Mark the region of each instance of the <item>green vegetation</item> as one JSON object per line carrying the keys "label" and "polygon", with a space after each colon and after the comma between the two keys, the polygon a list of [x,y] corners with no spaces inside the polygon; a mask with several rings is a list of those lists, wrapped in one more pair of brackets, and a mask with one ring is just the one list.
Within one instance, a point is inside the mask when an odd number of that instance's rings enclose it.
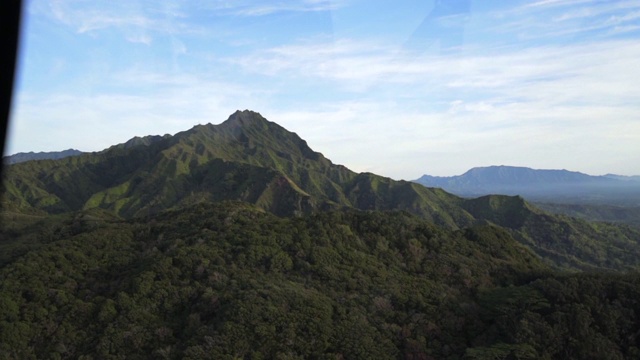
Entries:
{"label": "green vegetation", "polygon": [[492,196],[465,200],[442,191],[366,173],[357,174],[311,150],[303,139],[247,110],[235,114],[224,124],[199,126],[174,136],[137,138],[104,151],[56,160],[31,161],[9,166],[4,173],[0,230],[0,359],[120,359],[124,358],[195,359],[386,359],[623,359],[640,357],[640,230],[630,227],[586,221],[543,211],[518,197]]}
{"label": "green vegetation", "polygon": [[526,245],[552,266],[563,269],[586,270],[635,270],[640,264],[640,230],[628,226],[600,223],[592,223],[562,215],[553,215],[536,208],[519,197],[510,197],[493,195],[465,201],[462,206],[475,217],[508,229],[517,240]]}
{"label": "green vegetation", "polygon": [[471,225],[473,219],[455,204],[460,199],[444,192],[425,188],[409,182],[398,182],[372,174],[357,174],[342,166],[333,164],[321,154],[310,149],[304,140],[276,124],[268,121],[255,112],[236,112],[222,125],[201,125],[181,133],[156,139],[152,142],[133,139],[124,146],[114,146],[100,153],[87,154],[57,161],[32,161],[7,167],[3,185],[5,189],[3,201],[4,207],[23,212],[42,210],[51,213],[61,213],[97,207],[110,210],[120,216],[131,217],[155,213],[167,208],[191,204],[195,201],[241,200],[255,204],[267,210],[284,216],[346,206],[369,210],[405,209],[451,227]]}
{"label": "green vegetation", "polygon": [[[225,202],[214,204],[202,204],[133,220],[120,220],[89,213],[53,218],[31,219],[28,227],[38,231],[13,233],[13,240],[0,243],[4,256],[0,270],[0,353],[6,358],[149,358],[268,358],[449,358],[453,359],[534,358],[629,358],[638,353],[640,276],[634,275],[559,275],[543,264],[535,254],[513,239],[509,232],[490,224],[461,230],[448,230],[404,212],[333,211],[299,217],[279,218],[247,203]],[[29,252],[21,249],[28,242]]]}
{"label": "green vegetation", "polygon": [[517,197],[495,196],[466,200],[437,189],[430,189],[411,182],[398,181],[368,173],[357,174],[342,166],[333,164],[321,154],[313,151],[298,136],[250,111],[235,113],[221,125],[200,125],[174,136],[137,138],[99,153],[88,154],[59,160],[31,161],[7,167],[4,180],[3,209],[22,214],[55,214],[94,209],[106,210],[119,217],[132,218],[157,213],[166,209],[188,206],[205,201],[241,200],[280,216],[298,216],[332,209],[353,208],[364,210],[405,210],[433,223],[455,230],[479,224],[490,223],[509,229],[514,238],[532,249],[550,265],[566,269],[632,269],[640,265],[640,230],[606,225],[596,225],[567,217],[551,215],[536,208]]}
{"label": "green vegetation", "polygon": [[562,214],[589,221],[605,222],[630,225],[640,229],[640,206],[630,207],[606,205],[567,204],[547,203],[536,203],[536,206],[551,213]]}

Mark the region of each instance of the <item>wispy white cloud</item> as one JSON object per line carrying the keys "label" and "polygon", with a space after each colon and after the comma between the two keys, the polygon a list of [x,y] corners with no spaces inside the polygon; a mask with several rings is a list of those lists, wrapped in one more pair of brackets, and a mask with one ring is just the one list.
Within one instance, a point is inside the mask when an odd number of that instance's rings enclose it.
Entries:
{"label": "wispy white cloud", "polygon": [[129,34],[126,36],[126,40],[133,43],[139,43],[147,45],[150,45],[152,42],[152,37],[146,34],[139,34],[135,35],[133,34]]}
{"label": "wispy white cloud", "polygon": [[346,40],[338,40],[334,42],[313,43],[281,46],[268,49],[238,58],[226,58],[227,63],[240,65],[247,71],[260,73],[268,75],[283,74],[289,74],[293,76],[309,76],[321,78],[367,81],[393,73],[397,78],[403,73],[410,75],[418,69],[406,63],[399,67],[392,63],[394,55],[385,47],[360,41]]}
{"label": "wispy white cloud", "polygon": [[44,16],[73,29],[80,34],[94,34],[115,29],[121,32],[126,40],[135,43],[150,44],[154,36],[161,35],[191,34],[201,32],[203,28],[187,21],[187,13],[180,8],[177,3],[169,1],[111,2],[104,3],[82,0],[48,0],[40,2],[33,2],[28,9],[33,16]]}
{"label": "wispy white cloud", "polygon": [[535,2],[526,4],[521,7],[526,8],[533,8],[550,7],[554,7],[572,5],[576,5],[586,3],[593,3],[599,0],[541,0]]}
{"label": "wispy white cloud", "polygon": [[[250,56],[226,61],[272,79],[292,78],[337,88],[346,93],[358,92],[360,100],[312,105],[293,111],[272,110],[277,121],[302,124],[299,129],[315,129],[308,132],[309,140],[331,158],[361,171],[372,171],[407,178],[416,178],[425,172],[443,175],[459,173],[482,162],[486,165],[499,163],[543,168],[566,167],[567,159],[575,161],[576,169],[596,172],[605,160],[600,160],[602,149],[607,149],[607,155],[632,162],[640,151],[640,133],[628,133],[640,129],[640,94],[637,90],[640,70],[635,64],[640,57],[640,44],[632,40],[602,41],[562,46],[540,46],[525,50],[501,49],[491,55],[463,54],[439,56],[411,57],[398,53],[390,46],[338,39],[335,43],[282,46],[257,52]],[[451,163],[433,162],[416,165],[416,158],[432,158],[443,153],[453,157]],[[522,154],[526,154],[527,164],[523,163]]]}
{"label": "wispy white cloud", "polygon": [[[620,15],[611,15],[605,22],[605,26],[618,26],[633,21],[637,21],[640,17],[640,11],[635,11]],[[636,7],[640,9],[640,4]]]}
{"label": "wispy white cloud", "polygon": [[[613,29],[617,27],[623,27],[631,26],[639,20],[637,12],[640,8],[640,3],[632,0],[606,1],[585,0],[547,0],[494,11],[486,19],[508,19],[508,21],[497,21],[487,23],[487,29],[496,33],[507,33],[516,34],[522,39],[534,40],[538,39],[556,39],[560,37],[573,36],[600,31],[596,36],[601,38],[607,35],[611,36],[617,34]],[[606,33],[602,30],[610,30]]]}
{"label": "wispy white cloud", "polygon": [[640,72],[634,64],[640,56],[640,44],[633,40],[600,42],[562,46],[544,46],[531,48],[523,51],[506,49],[492,54],[482,55],[458,53],[453,55],[414,57],[394,52],[394,48],[347,40],[339,40],[332,43],[282,46],[257,52],[248,56],[226,59],[226,63],[239,65],[247,71],[269,76],[288,77],[309,77],[324,81],[335,81],[349,89],[359,88],[360,84],[411,84],[410,91],[424,88],[423,83],[431,87],[435,79],[440,84],[438,89],[451,88],[461,91],[467,90],[512,94],[519,86],[529,90],[537,86],[548,88],[543,92],[523,91],[515,95],[524,98],[536,98],[540,94],[550,93],[550,87],[566,90],[567,94],[563,95],[559,90],[553,92],[554,103],[558,101],[597,101],[607,94],[615,94],[620,101],[636,100],[640,95],[635,89]]}
{"label": "wispy white cloud", "polygon": [[613,34],[620,34],[632,32],[636,32],[640,30],[640,25],[629,25],[625,26],[617,26],[612,29],[608,30]]}
{"label": "wispy white cloud", "polygon": [[335,10],[345,6],[347,0],[290,0],[270,1],[240,0],[232,2],[217,0],[219,1],[200,2],[200,6],[206,9],[216,11],[223,15],[229,15],[249,17],[263,16],[286,12],[318,12]]}
{"label": "wispy white cloud", "polygon": [[314,12],[329,11],[341,8],[347,0],[285,0],[272,2],[264,1],[241,0],[232,2],[219,0],[188,3],[165,0],[153,0],[102,2],[83,0],[45,0],[31,3],[28,9],[32,15],[44,16],[73,29],[80,34],[96,34],[112,30],[119,31],[127,41],[149,45],[155,37],[170,35],[189,35],[196,34],[208,36],[216,36],[201,23],[193,20],[204,15],[212,19],[232,16],[243,17],[258,17],[287,12]]}

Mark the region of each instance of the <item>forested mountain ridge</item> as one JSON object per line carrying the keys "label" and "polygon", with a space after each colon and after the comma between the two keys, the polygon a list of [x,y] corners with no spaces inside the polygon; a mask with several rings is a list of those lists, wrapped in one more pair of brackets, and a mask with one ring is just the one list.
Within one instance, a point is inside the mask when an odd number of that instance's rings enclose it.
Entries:
{"label": "forested mountain ridge", "polygon": [[630,270],[640,266],[640,231],[629,226],[590,222],[563,215],[552,214],[544,211],[527,202],[521,197],[513,196],[488,195],[479,198],[467,200],[461,205],[477,219],[481,219],[508,229],[517,240],[528,246],[550,265],[563,268],[586,270],[609,269]]}
{"label": "forested mountain ridge", "polygon": [[104,151],[58,161],[19,164],[7,168],[4,181],[5,191],[3,206],[20,212],[60,213],[97,207],[107,209],[123,217],[128,217],[156,212],[174,206],[181,206],[201,201],[240,200],[255,204],[279,215],[288,215],[346,206],[369,210],[406,209],[442,224],[453,227],[471,225],[473,218],[457,206],[460,199],[440,190],[428,189],[410,182],[396,181],[372,174],[357,174],[342,166],[333,164],[321,154],[311,150],[303,139],[252,111],[238,111],[220,125],[200,125],[181,133],[132,146],[115,146]]}
{"label": "forested mountain ridge", "polygon": [[536,203],[536,206],[547,211],[554,213],[566,214],[572,217],[593,221],[603,222],[628,224],[640,229],[640,206],[634,207],[625,207],[609,205],[568,204],[540,203]]}
{"label": "forested mountain ridge", "polygon": [[314,151],[297,135],[251,111],[237,111],[219,125],[199,125],[173,136],[151,136],[135,139],[100,152],[62,159],[22,163],[7,167],[4,175],[2,205],[5,211],[36,215],[99,210],[127,219],[154,214],[170,208],[179,208],[201,202],[237,200],[249,203],[280,216],[300,215],[333,209],[350,208],[365,210],[405,210],[433,223],[452,229],[459,229],[482,223],[491,223],[508,229],[516,239],[529,247],[551,265],[563,268],[582,269],[628,269],[640,265],[640,233],[636,230],[604,224],[595,224],[567,217],[550,215],[536,208],[517,197],[493,196],[476,199],[463,199],[439,189],[429,188],[410,182],[398,181],[368,173],[357,174],[343,166],[334,164],[321,154]]}
{"label": "forested mountain ridge", "polygon": [[91,359],[145,358],[174,359],[530,359],[632,359],[640,356],[640,275],[640,232],[627,227],[593,223],[549,214],[517,196],[486,196],[468,200],[411,182],[398,181],[368,173],[357,174],[313,151],[302,138],[250,111],[237,112],[221,125],[200,125],[174,136],[142,136],[99,152],[58,160],[32,161],[5,167],[0,228],[0,359],[74,358]]}

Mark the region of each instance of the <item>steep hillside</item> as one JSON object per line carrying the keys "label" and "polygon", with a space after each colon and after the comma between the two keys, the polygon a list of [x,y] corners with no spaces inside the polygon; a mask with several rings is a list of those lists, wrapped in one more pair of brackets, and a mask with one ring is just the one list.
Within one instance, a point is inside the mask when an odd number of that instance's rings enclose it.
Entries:
{"label": "steep hillside", "polygon": [[357,174],[342,166],[333,164],[321,154],[314,151],[297,135],[251,111],[238,111],[220,125],[200,125],[173,136],[138,138],[101,152],[55,161],[21,164],[8,167],[4,182],[5,190],[3,206],[14,211],[59,213],[99,207],[126,218],[202,201],[214,201],[234,199],[249,202],[280,215],[290,215],[331,208],[352,207],[363,209],[406,209],[452,227],[471,225],[474,219],[454,204],[460,199],[441,191],[428,189],[406,182],[398,182],[371,174]]}
{"label": "steep hillside", "polygon": [[606,222],[611,223],[628,224],[640,229],[640,207],[626,207],[607,205],[564,204],[542,203],[535,203],[536,206],[544,210],[552,213],[563,214],[588,221]]}
{"label": "steep hillside", "polygon": [[[472,329],[479,320],[473,295],[482,289],[522,284],[549,272],[533,254],[498,227],[484,226],[461,231],[446,230],[404,212],[331,211],[294,218],[278,218],[246,203],[225,202],[213,204],[201,204],[130,221],[100,221],[80,214],[32,225],[39,232],[22,234],[19,241],[9,244],[0,241],[0,254],[15,254],[0,265],[0,353],[12,358],[83,357],[107,358],[111,357],[146,358],[150,355],[167,358],[214,359],[249,358],[324,358],[375,359],[404,357],[415,352],[440,357],[446,353],[462,356],[482,331]],[[18,247],[26,242],[32,245],[27,253]]]}
{"label": "steep hillside", "polygon": [[[7,243],[4,236],[0,238],[0,357],[12,359],[46,358],[209,359],[311,358],[316,359],[629,359],[640,356],[640,304],[640,277],[636,274],[569,275],[551,272],[532,252],[499,227],[489,224],[456,231],[445,229],[405,212],[340,210],[287,218],[277,217],[247,203],[221,202],[197,205],[130,220],[106,219],[93,212],[61,215],[14,227],[14,241]],[[490,207],[501,207],[499,200],[487,202]],[[505,200],[515,207],[517,200]]]}
{"label": "steep hillside", "polygon": [[20,218],[87,211],[128,219],[155,214],[168,209],[177,209],[199,203],[235,200],[249,203],[279,216],[295,216],[335,209],[351,208],[370,211],[403,210],[449,229],[462,229],[478,224],[492,223],[508,229],[514,238],[530,247],[549,264],[562,268],[581,269],[629,269],[640,265],[640,231],[603,224],[592,224],[566,217],[548,214],[517,198],[497,196],[466,200],[435,188],[428,188],[412,182],[397,181],[370,173],[357,174],[343,166],[334,164],[321,154],[314,151],[297,135],[251,111],[238,111],[220,125],[200,125],[172,136],[152,136],[134,139],[101,152],[54,160],[33,161],[6,167],[2,208],[8,215]]}
{"label": "steep hillside", "polygon": [[640,266],[640,231],[634,228],[603,223],[594,223],[566,216],[547,213],[533,206],[518,196],[511,197],[494,195],[490,195],[465,201],[462,206],[475,217],[511,230],[512,235],[523,244],[527,245],[549,264],[562,268],[586,270],[607,269],[633,269]]}

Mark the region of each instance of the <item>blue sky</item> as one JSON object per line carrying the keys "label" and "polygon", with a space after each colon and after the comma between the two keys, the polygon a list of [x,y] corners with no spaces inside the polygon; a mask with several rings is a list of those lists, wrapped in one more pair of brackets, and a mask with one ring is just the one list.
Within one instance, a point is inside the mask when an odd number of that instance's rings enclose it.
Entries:
{"label": "blue sky", "polygon": [[305,138],[313,149],[356,171],[368,171],[398,179],[414,179],[424,175],[457,175],[475,166],[507,165],[576,170],[592,174],[640,174],[640,1],[547,0],[509,1],[454,0],[428,1],[326,0],[286,0],[276,1],[168,0],[150,1],[26,0],[17,82],[6,154],[30,151],[52,151],[70,148],[94,152],[136,136],[180,132],[198,124],[222,122],[237,109],[252,109]]}

